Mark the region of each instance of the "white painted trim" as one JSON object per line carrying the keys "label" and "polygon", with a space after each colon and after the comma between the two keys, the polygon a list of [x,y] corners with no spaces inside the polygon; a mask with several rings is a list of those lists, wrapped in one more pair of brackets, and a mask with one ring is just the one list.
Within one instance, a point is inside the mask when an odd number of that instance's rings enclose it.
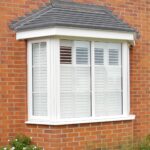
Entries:
{"label": "white painted trim", "polygon": [[59,56],[60,58],[59,49],[59,39],[55,38],[50,38],[50,50],[49,48],[50,54],[49,52],[50,56],[49,55],[50,60],[49,65],[50,73],[48,77],[49,79],[50,77],[50,97],[49,101],[50,109],[49,119],[54,121],[58,119],[59,117],[60,111],[59,107],[60,103],[60,86],[59,82],[60,78],[60,72],[59,74],[60,68],[60,60]]}
{"label": "white painted trim", "polygon": [[130,112],[130,107],[129,109],[130,103],[130,96],[129,92],[130,94],[129,88],[130,90],[129,85],[130,87],[129,80],[129,73],[130,75],[129,66],[129,47],[127,42],[123,42],[125,43],[122,43],[122,66],[123,70],[122,68],[123,82],[123,113],[124,115],[128,115]]}
{"label": "white painted trim", "polygon": [[48,111],[48,115],[49,117],[51,113],[50,109],[51,110],[50,100],[51,98],[51,93],[50,95],[51,87],[50,75],[51,73],[50,64],[51,60],[50,55],[50,40],[49,38],[47,45],[47,96],[48,102],[47,100],[48,107],[47,105]]}
{"label": "white painted trim", "polygon": [[127,95],[127,114],[130,114],[130,46],[128,43],[127,48],[127,79],[128,77],[127,84],[128,84],[127,87],[128,88]]}
{"label": "white painted trim", "polygon": [[31,117],[32,115],[32,83],[31,85],[32,81],[32,51],[31,53],[32,49],[32,43],[29,41],[28,40],[27,47],[27,82],[28,80],[27,87],[28,87],[27,90],[27,95],[28,101],[27,99],[28,105],[27,104],[28,108],[28,117],[29,119],[33,117]]}
{"label": "white painted trim", "polygon": [[16,33],[16,39],[19,40],[35,38],[45,37],[50,36],[64,36],[69,37],[67,36],[74,37],[92,38],[101,39],[106,39],[123,40],[130,41],[134,42],[135,38],[135,37],[134,33],[130,32],[108,31],[104,30],[88,29],[77,28],[61,27],[51,27],[53,28],[40,29],[25,31],[21,31]]}
{"label": "white painted trim", "polygon": [[90,118],[73,119],[69,119],[65,120],[65,119],[54,121],[45,121],[33,120],[27,121],[24,123],[28,124],[32,124],[47,125],[61,125],[76,124],[91,123],[103,122],[107,122],[120,121],[124,121],[133,120],[135,119],[135,115],[130,115],[126,116],[118,116],[108,117]]}
{"label": "white painted trim", "polygon": [[92,91],[91,90],[92,98],[92,103],[91,101],[92,109],[91,107],[92,111],[91,109],[92,113],[92,117],[95,117],[96,116],[95,111],[96,107],[95,106],[95,43],[93,40],[91,43],[91,49],[90,47],[91,51],[91,77]]}

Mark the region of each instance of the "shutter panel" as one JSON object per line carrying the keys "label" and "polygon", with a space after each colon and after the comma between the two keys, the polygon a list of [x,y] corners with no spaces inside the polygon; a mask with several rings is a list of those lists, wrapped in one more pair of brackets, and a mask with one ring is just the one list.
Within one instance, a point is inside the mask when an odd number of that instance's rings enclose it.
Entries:
{"label": "shutter panel", "polygon": [[33,115],[36,116],[46,116],[47,114],[47,65],[46,48],[46,42],[41,42],[43,43],[34,43],[32,49],[32,89],[33,95],[32,93],[33,101],[32,99],[33,107]]}
{"label": "shutter panel", "polygon": [[74,87],[74,72],[72,64],[72,41],[62,40],[60,44],[60,114],[61,118],[73,118],[74,116],[74,95],[73,91]]}
{"label": "shutter panel", "polygon": [[90,117],[91,115],[91,89],[90,80],[91,70],[90,53],[90,44],[89,42],[79,41],[75,41],[76,58],[75,71],[75,100],[76,112],[75,117]]}
{"label": "shutter panel", "polygon": [[61,74],[60,79],[60,102],[61,118],[73,118],[74,116],[74,92],[73,94],[74,88],[73,90],[74,86],[74,74],[73,67],[71,66],[66,66],[61,65],[60,72],[60,76]]}
{"label": "shutter panel", "polygon": [[96,116],[104,116],[106,111],[105,100],[106,102],[106,90],[107,74],[105,66],[106,58],[106,44],[104,43],[97,43],[96,41],[95,46],[95,53],[94,51],[95,57],[95,110]]}
{"label": "shutter panel", "polygon": [[110,43],[108,46],[108,60],[107,75],[107,86],[108,84],[107,91],[107,106],[108,108],[107,115],[121,115],[123,110],[122,109],[122,79],[121,56],[121,44],[116,44]]}
{"label": "shutter panel", "polygon": [[[61,61],[60,60],[61,65],[60,72],[61,75],[60,80],[61,81],[60,85],[61,97],[60,95],[61,109],[61,118],[74,118],[85,117],[89,117],[91,113],[90,107],[90,60],[90,46],[89,42],[77,42],[79,41],[74,42],[74,45],[71,41],[70,44],[72,46],[68,47],[69,43],[63,41],[61,42],[60,53],[60,58],[65,58],[65,60]],[[67,56],[63,57],[62,48],[64,49],[64,46],[66,50],[68,48],[68,52],[65,52]],[[73,60],[68,63],[73,62],[70,64],[67,63],[68,57],[70,61],[71,60]],[[69,57],[72,56],[72,58]]]}
{"label": "shutter panel", "polygon": [[120,44],[106,43],[96,43],[95,52],[95,108],[96,116],[102,116],[121,115],[122,113],[122,90],[121,71],[121,46]]}
{"label": "shutter panel", "polygon": [[110,115],[121,115],[122,113],[122,100],[121,83],[121,68],[118,67],[114,68],[116,67],[112,68],[112,67],[107,69],[108,76],[106,77],[108,78],[107,81],[108,86],[107,89],[107,107],[108,109],[107,114]]}

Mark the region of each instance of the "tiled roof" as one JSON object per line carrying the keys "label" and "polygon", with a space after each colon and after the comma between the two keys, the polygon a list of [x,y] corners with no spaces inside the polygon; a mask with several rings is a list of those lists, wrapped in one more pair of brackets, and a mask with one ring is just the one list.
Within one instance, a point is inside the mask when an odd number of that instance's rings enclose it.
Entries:
{"label": "tiled roof", "polygon": [[16,31],[21,31],[37,29],[52,27],[57,26],[73,27],[86,28],[98,29],[109,30],[124,31],[131,32],[135,32],[135,29],[131,27],[116,16],[109,10],[105,7],[100,6],[83,4],[79,4],[71,2],[67,2],[55,0],[55,1],[41,9],[26,16],[11,24],[11,28],[15,30]]}

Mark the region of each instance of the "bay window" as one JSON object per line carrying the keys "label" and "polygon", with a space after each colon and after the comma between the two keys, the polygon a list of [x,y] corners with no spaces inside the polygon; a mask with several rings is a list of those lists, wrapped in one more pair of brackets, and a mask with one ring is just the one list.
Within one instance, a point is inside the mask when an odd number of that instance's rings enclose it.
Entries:
{"label": "bay window", "polygon": [[16,40],[27,40],[28,50],[27,49],[28,77],[28,93],[28,119],[25,123],[32,124],[57,125],[83,123],[103,122],[112,121],[132,120],[136,117],[130,113],[130,74],[129,47],[134,44],[139,35],[137,30],[129,25],[129,22],[125,22],[122,20],[106,7],[102,7],[98,5],[93,5],[79,4],[71,2],[59,1],[52,1],[50,4],[41,9],[26,16],[19,18],[18,21],[13,21],[10,26],[16,33]]}
{"label": "bay window", "polygon": [[28,40],[28,85],[29,119],[28,123],[50,124],[54,125],[80,123],[108,121],[129,120],[135,118],[130,114],[129,103],[129,50],[128,43],[124,41],[122,42],[116,42],[85,40],[50,38],[49,39],[35,40]]}

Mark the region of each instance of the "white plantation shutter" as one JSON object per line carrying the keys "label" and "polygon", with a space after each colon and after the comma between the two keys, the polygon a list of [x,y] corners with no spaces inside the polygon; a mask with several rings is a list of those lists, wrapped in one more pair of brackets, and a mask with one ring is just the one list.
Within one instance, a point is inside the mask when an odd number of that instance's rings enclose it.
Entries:
{"label": "white plantation shutter", "polygon": [[121,64],[122,66],[121,59],[121,44],[114,44],[112,43],[108,45],[108,55],[109,59],[107,71],[108,73],[108,77],[107,81],[108,87],[108,96],[107,100],[110,100],[111,100],[111,102],[109,101],[108,104],[108,110],[110,110],[106,113],[109,115],[121,115],[123,113],[122,106],[122,69]]}
{"label": "white plantation shutter", "polygon": [[[60,87],[60,100],[61,114],[61,118],[70,118],[89,117],[91,114],[91,109],[90,103],[91,105],[90,86],[90,43],[88,42],[78,42],[80,41],[70,42],[63,41],[61,42],[60,53],[60,61],[61,65],[60,70],[60,82],[61,80]],[[63,57],[64,53],[66,54],[66,57]],[[68,62],[68,60],[72,60]],[[69,47],[70,44],[70,49]]]}
{"label": "white plantation shutter", "polygon": [[91,84],[91,72],[90,49],[90,43],[88,42],[79,41],[75,41],[76,60],[75,69],[75,90],[76,108],[76,117],[90,117],[91,115]]}
{"label": "white plantation shutter", "polygon": [[122,117],[129,115],[130,110],[129,105],[129,48],[127,43],[112,43],[81,41],[61,40],[57,37],[48,39],[28,41],[28,81],[29,83],[28,88],[29,110],[29,122],[36,121],[45,122],[47,121],[51,124],[58,124],[62,122],[66,124],[67,122],[72,123],[81,121],[86,122],[89,117],[92,122],[110,118],[105,116],[112,116],[112,118],[122,115]]}
{"label": "white plantation shutter", "polygon": [[122,80],[121,61],[121,44],[105,43],[96,43],[95,46],[95,108],[96,116],[104,116],[121,115],[122,113]]}
{"label": "white plantation shutter", "polygon": [[61,41],[60,46],[60,109],[61,113],[60,114],[61,118],[72,118],[74,115],[74,96],[73,91],[74,79],[73,81],[74,73],[72,63],[72,42],[70,41]]}
{"label": "white plantation shutter", "polygon": [[94,51],[95,57],[95,73],[94,71],[95,79],[95,94],[94,92],[95,96],[95,110],[96,116],[100,116],[99,115],[103,116],[105,113],[105,109],[106,109],[105,105],[106,93],[106,85],[107,87],[106,83],[107,79],[106,74],[107,76],[106,71],[106,69],[104,65],[106,61],[106,53],[105,48],[106,50],[106,44],[104,43],[95,43],[95,53]]}
{"label": "white plantation shutter", "polygon": [[47,67],[46,46],[46,42],[43,42],[39,43],[34,43],[32,46],[32,108],[33,106],[32,112],[34,116],[46,116],[47,114]]}

